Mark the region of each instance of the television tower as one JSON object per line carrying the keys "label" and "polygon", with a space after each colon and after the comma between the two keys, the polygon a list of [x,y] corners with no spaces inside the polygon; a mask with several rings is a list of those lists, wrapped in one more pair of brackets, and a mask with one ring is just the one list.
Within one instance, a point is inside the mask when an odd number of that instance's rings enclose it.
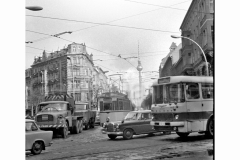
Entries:
{"label": "television tower", "polygon": [[143,68],[141,64],[140,58],[139,55],[139,41],[138,44],[138,64],[137,69],[139,72],[139,102],[141,107],[141,92],[142,88],[141,87],[142,85],[141,72]]}

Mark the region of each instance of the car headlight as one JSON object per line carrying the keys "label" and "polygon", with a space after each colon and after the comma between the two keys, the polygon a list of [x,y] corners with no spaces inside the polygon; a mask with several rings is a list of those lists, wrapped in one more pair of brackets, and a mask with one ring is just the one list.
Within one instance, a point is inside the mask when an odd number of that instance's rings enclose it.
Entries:
{"label": "car headlight", "polygon": [[115,124],[117,125],[114,125],[117,130],[119,128],[119,124]]}
{"label": "car headlight", "polygon": [[175,119],[179,119],[179,115],[177,114],[173,117],[175,117]]}

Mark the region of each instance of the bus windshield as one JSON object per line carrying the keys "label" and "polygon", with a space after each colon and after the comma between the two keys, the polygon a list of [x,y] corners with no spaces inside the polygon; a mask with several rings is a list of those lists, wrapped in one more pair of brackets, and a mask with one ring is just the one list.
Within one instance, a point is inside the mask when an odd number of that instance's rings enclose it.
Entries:
{"label": "bus windshield", "polygon": [[184,90],[184,85],[181,83],[174,83],[176,84],[171,84],[155,86],[153,88],[154,95],[153,99],[153,103],[155,104],[172,103],[176,103],[183,102],[185,101]]}

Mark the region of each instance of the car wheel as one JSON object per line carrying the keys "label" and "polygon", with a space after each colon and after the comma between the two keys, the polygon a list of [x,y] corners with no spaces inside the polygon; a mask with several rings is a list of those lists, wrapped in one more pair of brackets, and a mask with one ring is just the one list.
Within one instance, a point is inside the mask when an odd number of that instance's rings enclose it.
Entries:
{"label": "car wheel", "polygon": [[176,132],[178,136],[182,138],[186,138],[190,133],[177,132]]}
{"label": "car wheel", "polygon": [[40,154],[43,149],[43,143],[41,142],[35,142],[32,147],[31,152],[31,153],[35,155]]}
{"label": "car wheel", "polygon": [[93,119],[92,124],[92,128],[96,127],[95,126],[95,119]]}
{"label": "car wheel", "polygon": [[115,135],[108,135],[108,136],[111,140],[115,140],[117,136]]}
{"label": "car wheel", "polygon": [[131,129],[125,129],[123,133],[123,138],[128,140],[132,138],[133,136],[133,130]]}
{"label": "car wheel", "polygon": [[62,138],[67,138],[68,134],[68,123],[66,121],[66,126],[61,129],[61,131],[62,133],[61,132]]}
{"label": "car wheel", "polygon": [[208,124],[207,129],[206,136],[210,137],[211,139],[213,137],[214,133],[214,120],[215,119],[211,118]]}

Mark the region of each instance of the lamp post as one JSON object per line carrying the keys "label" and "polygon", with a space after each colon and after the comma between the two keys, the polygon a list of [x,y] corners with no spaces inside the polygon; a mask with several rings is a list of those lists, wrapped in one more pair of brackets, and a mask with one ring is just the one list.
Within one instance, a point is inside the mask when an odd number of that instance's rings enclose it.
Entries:
{"label": "lamp post", "polygon": [[72,73],[72,78],[73,82],[72,85],[73,89],[72,87],[73,95],[74,101],[75,99],[75,90],[74,86],[75,88],[74,83],[74,79],[73,70],[73,66],[71,58],[68,56],[67,55],[67,59],[69,59],[71,63]]}
{"label": "lamp post", "polygon": [[39,11],[43,9],[42,7],[38,6],[28,6],[26,7],[25,8],[32,11]]}
{"label": "lamp post", "polygon": [[179,36],[171,35],[172,38],[184,38],[189,40],[196,44],[200,49],[204,57],[206,64],[207,76],[209,76],[208,68],[208,64],[205,54],[203,50],[199,44],[193,40],[187,37],[183,36]]}

